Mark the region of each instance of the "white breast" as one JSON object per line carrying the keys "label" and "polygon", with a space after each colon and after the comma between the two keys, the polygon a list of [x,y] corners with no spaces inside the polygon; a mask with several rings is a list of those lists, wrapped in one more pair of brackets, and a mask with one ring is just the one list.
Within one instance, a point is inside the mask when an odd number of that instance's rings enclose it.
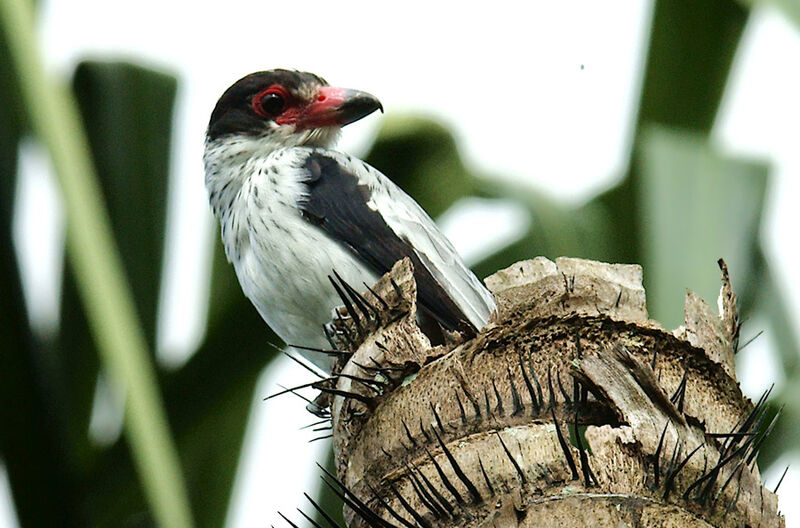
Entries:
{"label": "white breast", "polygon": [[[334,270],[355,288],[374,283],[378,278],[357,260],[350,251],[331,239],[321,230],[301,217],[297,205],[304,188],[289,167],[294,163],[292,149],[276,151],[265,157],[252,157],[232,174],[218,179],[239,182],[239,190],[229,195],[219,190],[215,210],[220,219],[226,254],[234,266],[243,291],[256,307],[262,317],[283,341],[292,344],[324,348],[329,348],[321,326],[330,320],[332,308],[342,304],[328,278]],[[211,183],[208,188],[222,188]]]}

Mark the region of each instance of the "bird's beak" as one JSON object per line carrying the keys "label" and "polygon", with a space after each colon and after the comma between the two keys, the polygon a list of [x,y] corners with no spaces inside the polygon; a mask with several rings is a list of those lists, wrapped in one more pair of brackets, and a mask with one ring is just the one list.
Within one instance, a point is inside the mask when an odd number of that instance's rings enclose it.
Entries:
{"label": "bird's beak", "polygon": [[383,108],[379,100],[369,93],[347,89],[331,87],[320,88],[314,101],[306,107],[297,120],[297,126],[301,129],[310,129],[331,126],[344,126],[365,117],[377,110],[383,112]]}

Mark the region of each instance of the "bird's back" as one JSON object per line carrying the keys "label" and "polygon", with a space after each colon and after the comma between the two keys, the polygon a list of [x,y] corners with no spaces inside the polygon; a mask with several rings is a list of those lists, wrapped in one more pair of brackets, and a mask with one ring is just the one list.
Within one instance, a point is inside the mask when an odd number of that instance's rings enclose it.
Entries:
{"label": "bird's back", "polygon": [[347,247],[376,274],[384,274],[399,260],[408,256],[414,265],[420,305],[448,329],[474,331],[483,327],[495,309],[493,297],[465,265],[453,246],[419,205],[388,178],[364,162],[340,152],[318,148],[299,148],[294,168],[308,188],[300,207],[305,217]]}

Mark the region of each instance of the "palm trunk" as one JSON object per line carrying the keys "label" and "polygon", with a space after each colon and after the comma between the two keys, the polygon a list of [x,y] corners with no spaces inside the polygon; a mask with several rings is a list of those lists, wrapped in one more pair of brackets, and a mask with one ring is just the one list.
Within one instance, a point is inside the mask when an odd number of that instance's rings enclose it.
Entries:
{"label": "palm trunk", "polygon": [[647,526],[782,527],[776,496],[763,488],[755,461],[767,422],[763,398],[755,405],[741,394],[733,368],[739,328],[735,301],[724,264],[719,316],[691,292],[687,294],[685,326],[669,332],[647,317],[640,267],[563,258],[554,262],[541,258],[515,264],[486,280],[498,300],[499,312],[494,322],[471,340],[433,348],[415,323],[415,287],[409,262],[401,262],[364,297],[349,289],[349,319],[338,322],[338,344],[353,354],[340,358],[337,373],[322,389],[330,395],[338,479],[334,486],[346,501],[345,516],[350,528],[514,526]]}

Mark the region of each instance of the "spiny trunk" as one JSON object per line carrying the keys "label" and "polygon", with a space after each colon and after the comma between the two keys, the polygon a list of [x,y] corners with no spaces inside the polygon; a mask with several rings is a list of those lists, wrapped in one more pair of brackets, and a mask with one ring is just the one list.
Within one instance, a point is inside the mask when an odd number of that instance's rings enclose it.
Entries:
{"label": "spiny trunk", "polygon": [[500,306],[497,318],[474,339],[433,348],[415,323],[416,288],[409,262],[401,262],[368,293],[360,295],[349,287],[348,318],[337,322],[336,343],[353,354],[340,356],[335,376],[322,389],[332,397],[331,405],[338,484],[333,485],[344,499],[350,528],[514,526],[646,526],[783,527],[775,495],[763,488],[755,462],[765,418],[764,398],[755,405],[743,396],[735,379],[734,362],[739,327],[735,300],[724,264],[719,316],[691,292],[687,293],[685,326],[669,332],[647,317],[640,267],[562,258],[554,262],[539,258],[518,263],[486,279]]}

